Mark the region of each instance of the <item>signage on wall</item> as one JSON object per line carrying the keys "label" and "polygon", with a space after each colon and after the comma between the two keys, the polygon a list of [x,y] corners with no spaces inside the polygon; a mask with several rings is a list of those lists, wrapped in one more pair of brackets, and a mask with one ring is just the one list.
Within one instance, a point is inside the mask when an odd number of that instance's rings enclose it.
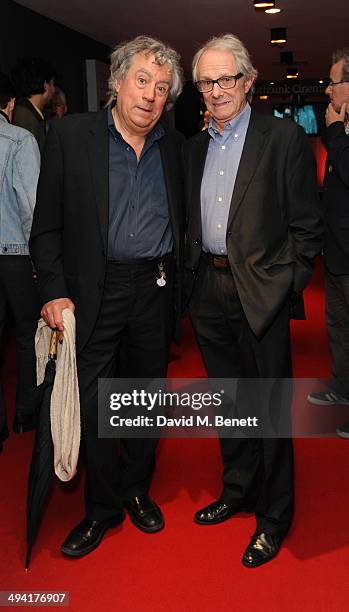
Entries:
{"label": "signage on wall", "polygon": [[297,79],[297,82],[283,81],[276,81],[271,84],[270,81],[257,81],[255,88],[255,95],[273,95],[277,96],[290,95],[320,95],[325,94],[326,84],[313,80],[313,81]]}

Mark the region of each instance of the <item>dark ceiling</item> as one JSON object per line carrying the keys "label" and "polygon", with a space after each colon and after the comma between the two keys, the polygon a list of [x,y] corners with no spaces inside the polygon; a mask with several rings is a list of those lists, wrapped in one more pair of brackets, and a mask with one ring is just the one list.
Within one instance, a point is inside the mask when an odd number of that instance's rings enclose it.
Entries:
{"label": "dark ceiling", "polygon": [[[252,54],[254,65],[259,69],[259,78],[279,80],[285,78],[285,66],[274,65],[280,60],[280,50],[293,51],[295,60],[306,62],[300,69],[300,76],[308,78],[322,78],[328,75],[331,54],[334,49],[349,45],[349,0],[280,0],[276,3],[283,11],[275,16],[254,11],[252,0],[145,0],[17,0],[18,3],[110,46],[121,40],[134,37],[139,34],[149,34],[169,42],[181,53],[184,66],[188,74],[192,57],[199,45],[207,40],[210,36],[226,32],[237,34],[244,42]],[[283,49],[273,47],[269,42],[270,27],[287,27],[288,41]]]}

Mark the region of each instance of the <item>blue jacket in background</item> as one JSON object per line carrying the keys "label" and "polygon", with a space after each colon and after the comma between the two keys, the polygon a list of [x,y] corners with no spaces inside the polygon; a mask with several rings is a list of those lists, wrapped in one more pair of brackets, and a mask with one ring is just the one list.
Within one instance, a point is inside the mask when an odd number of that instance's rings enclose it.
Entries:
{"label": "blue jacket in background", "polygon": [[25,129],[13,125],[8,122],[4,114],[0,114],[0,255],[29,255],[28,244],[36,198],[36,190],[40,167],[40,152],[36,141],[33,135]]}

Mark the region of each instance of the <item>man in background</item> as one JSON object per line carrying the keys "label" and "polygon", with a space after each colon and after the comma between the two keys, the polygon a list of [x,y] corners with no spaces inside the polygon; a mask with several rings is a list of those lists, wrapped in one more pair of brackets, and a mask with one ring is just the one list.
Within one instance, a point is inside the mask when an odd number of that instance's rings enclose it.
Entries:
{"label": "man in background", "polygon": [[67,114],[68,110],[67,101],[66,96],[64,92],[60,87],[56,86],[54,94],[53,94],[49,108],[48,116],[49,120],[57,119],[61,119]]}
{"label": "man in background", "polygon": [[17,96],[20,96],[15,107],[13,117],[13,123],[16,125],[26,129],[32,133],[36,139],[41,153],[42,154],[46,136],[44,113],[45,107],[50,103],[55,91],[54,79],[55,73],[53,68],[49,63],[44,60],[36,58],[26,58],[19,63],[12,72],[12,76],[16,91]]}
{"label": "man in background", "polygon": [[[326,128],[323,134],[323,141],[327,154],[323,199],[325,214],[325,241],[324,256],[326,276],[326,320],[332,360],[332,377],[326,390],[312,393],[307,397],[310,403],[320,405],[349,405],[349,126],[348,122],[349,108],[349,48],[344,48],[333,53],[329,82],[326,92],[330,99],[326,112]],[[349,421],[336,430],[341,437],[349,438]]]}
{"label": "man in background", "polygon": [[[17,386],[14,425],[14,431],[19,432],[28,431],[34,427],[35,421],[34,413],[36,408],[36,381],[34,339],[39,313],[39,301],[33,278],[33,272],[28,249],[28,243],[36,197],[36,190],[40,164],[40,155],[37,143],[31,132],[10,124],[15,102],[15,89],[6,74],[0,73],[0,249],[0,338],[2,337],[6,318],[6,308],[9,306],[14,318],[16,341]],[[2,442],[7,436],[6,411],[3,391],[0,387],[0,450],[2,450]]]}

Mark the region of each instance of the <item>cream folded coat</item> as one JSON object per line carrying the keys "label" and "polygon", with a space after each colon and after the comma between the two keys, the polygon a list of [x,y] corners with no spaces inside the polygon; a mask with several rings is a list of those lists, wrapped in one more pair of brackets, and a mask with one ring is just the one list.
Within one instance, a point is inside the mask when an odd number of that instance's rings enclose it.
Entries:
{"label": "cream folded coat", "polygon": [[[73,478],[76,472],[79,450],[81,433],[80,422],[80,406],[76,359],[75,316],[69,309],[64,309],[63,313],[64,331],[63,342],[58,344],[57,350],[56,373],[51,398],[50,412],[51,416],[51,430],[54,449],[54,470],[59,479],[63,481],[68,481]],[[41,384],[44,379],[46,365],[48,358],[52,329],[40,318],[35,338],[35,347],[37,363],[37,385]]]}

